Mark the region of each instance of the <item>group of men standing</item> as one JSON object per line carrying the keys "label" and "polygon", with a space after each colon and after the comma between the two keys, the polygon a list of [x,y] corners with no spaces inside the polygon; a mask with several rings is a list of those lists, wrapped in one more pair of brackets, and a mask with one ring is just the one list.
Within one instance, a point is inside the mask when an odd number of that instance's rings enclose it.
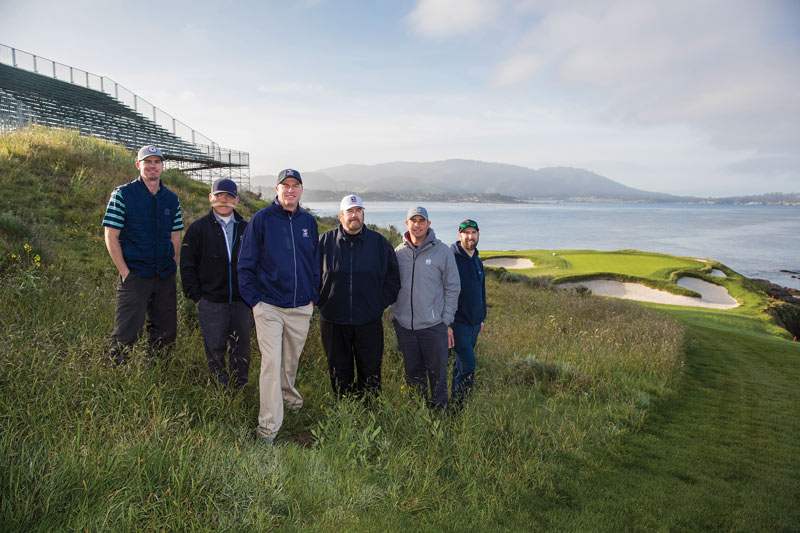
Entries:
{"label": "group of men standing", "polygon": [[[145,321],[151,351],[162,354],[175,342],[177,330],[176,273],[179,254],[183,291],[196,305],[210,372],[218,382],[240,388],[247,382],[250,362],[250,331],[255,324],[260,353],[258,437],[272,443],[282,424],[285,409],[299,410],[304,402],[294,383],[315,303],[319,308],[321,336],[332,386],[338,397],[374,398],[380,391],[384,337],[382,315],[388,306],[403,358],[407,384],[434,406],[459,409],[473,385],[475,366],[474,347],[486,317],[485,274],[477,250],[480,229],[474,220],[466,220],[459,225],[459,240],[449,247],[436,238],[425,207],[409,209],[403,242],[394,250],[386,238],[365,226],[363,199],[351,194],[340,201],[339,226],[319,236],[315,218],[299,207],[303,189],[301,173],[288,168],[279,174],[273,203],[257,212],[248,223],[236,210],[239,200],[236,182],[225,178],[214,181],[209,198],[210,212],[190,225],[180,247],[183,222],[178,198],[160,182],[165,157],[159,148],[145,145],[136,156],[140,177],[113,190],[103,221],[107,249],[119,272],[110,356],[114,363],[124,365]],[[449,348],[454,348],[452,395],[448,396],[447,361]]]}

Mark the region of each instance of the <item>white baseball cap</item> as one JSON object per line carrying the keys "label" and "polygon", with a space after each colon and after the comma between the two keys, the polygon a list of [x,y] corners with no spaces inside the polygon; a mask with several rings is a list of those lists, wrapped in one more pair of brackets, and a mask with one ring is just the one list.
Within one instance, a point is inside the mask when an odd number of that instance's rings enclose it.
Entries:
{"label": "white baseball cap", "polygon": [[362,200],[359,196],[355,195],[349,195],[344,197],[341,201],[340,206],[340,212],[344,212],[351,208],[356,207],[361,207],[363,210],[363,205]]}

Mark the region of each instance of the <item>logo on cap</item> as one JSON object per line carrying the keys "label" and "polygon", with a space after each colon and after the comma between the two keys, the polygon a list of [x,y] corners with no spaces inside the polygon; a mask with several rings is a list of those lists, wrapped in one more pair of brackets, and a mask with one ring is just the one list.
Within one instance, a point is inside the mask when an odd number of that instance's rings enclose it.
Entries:
{"label": "logo on cap", "polygon": [[158,149],[154,146],[150,146],[147,148],[150,153],[154,153],[158,152]]}

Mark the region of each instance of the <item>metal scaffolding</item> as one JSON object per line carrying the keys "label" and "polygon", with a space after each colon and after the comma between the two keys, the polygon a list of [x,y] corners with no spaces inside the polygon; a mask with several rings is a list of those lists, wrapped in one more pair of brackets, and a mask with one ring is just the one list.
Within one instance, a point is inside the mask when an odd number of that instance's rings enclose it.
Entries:
{"label": "metal scaffolding", "polygon": [[32,124],[77,130],[83,135],[92,136],[120,144],[135,153],[142,145],[155,144],[164,152],[167,168],[178,168],[200,181],[209,182],[221,177],[233,179],[241,189],[250,190],[249,153],[223,148],[206,137],[109,78],[100,76],[0,44],[0,133]]}

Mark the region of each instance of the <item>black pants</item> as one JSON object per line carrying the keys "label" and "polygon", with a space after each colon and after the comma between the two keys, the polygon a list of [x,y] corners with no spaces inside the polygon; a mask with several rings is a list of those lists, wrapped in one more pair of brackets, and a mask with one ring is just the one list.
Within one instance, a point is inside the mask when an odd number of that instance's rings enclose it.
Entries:
{"label": "black pants", "polygon": [[[383,325],[382,318],[378,318],[362,325],[344,325],[332,323],[321,318],[320,323],[322,343],[327,356],[330,379],[334,392],[340,397],[351,395],[355,397],[373,397],[379,393],[381,386],[381,369],[384,347]],[[354,381],[354,369],[357,370],[357,379]]]}
{"label": "black pants", "polygon": [[177,306],[175,273],[164,280],[158,276],[145,278],[131,271],[123,283],[120,276],[118,280],[115,309],[114,326],[110,341],[110,357],[116,364],[122,364],[128,359],[128,353],[140,335],[142,327],[147,319],[146,327],[148,343],[150,350],[159,354],[169,351],[177,336]]}
{"label": "black pants", "polygon": [[[204,342],[204,346],[210,372],[220,383],[227,384],[230,378],[238,389],[247,384],[250,361],[250,335],[254,322],[252,310],[246,303],[239,301],[218,303],[200,299],[198,308],[199,320]],[[226,368],[226,354],[229,360]]]}

